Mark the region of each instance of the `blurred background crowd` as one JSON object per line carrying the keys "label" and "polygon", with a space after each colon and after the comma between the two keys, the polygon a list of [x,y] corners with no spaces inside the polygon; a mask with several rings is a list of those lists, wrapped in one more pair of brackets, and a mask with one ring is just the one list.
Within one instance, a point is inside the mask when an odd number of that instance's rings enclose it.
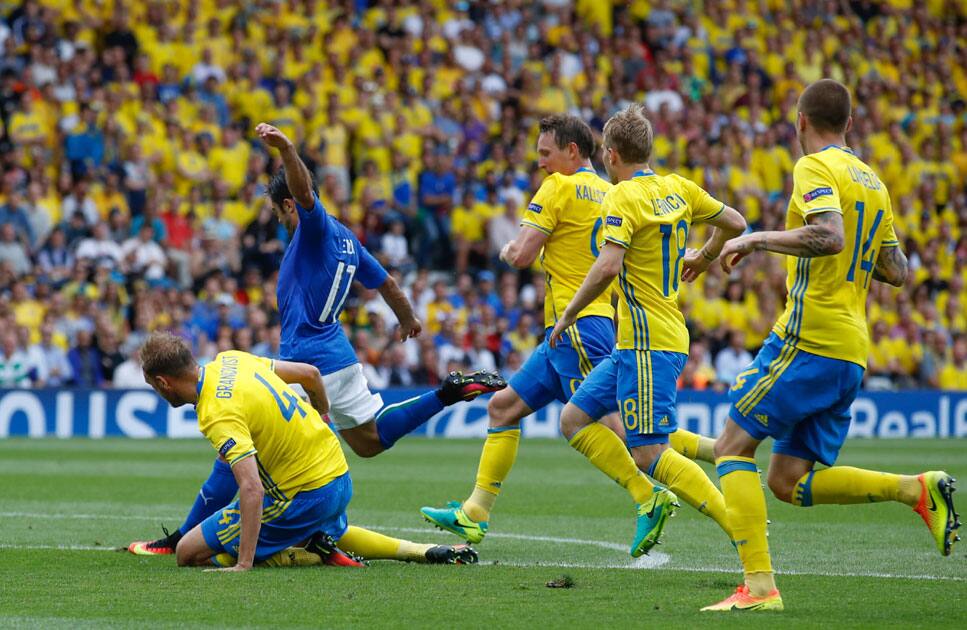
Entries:
{"label": "blurred background crowd", "polygon": [[[903,290],[874,282],[869,307],[873,344],[866,387],[967,389],[967,231],[967,8],[959,0],[707,0],[698,3],[672,0],[417,1],[211,0],[125,2],[118,0],[30,0],[0,3],[0,386],[143,386],[135,350],[149,331],[166,327],[189,339],[204,360],[231,347],[271,356],[280,348],[274,281],[287,241],[263,194],[276,162],[253,137],[254,124],[267,120],[294,138],[317,179],[321,199],[400,280],[424,321],[424,335],[403,345],[394,340],[394,315],[375,293],[356,289],[342,319],[373,387],[436,384],[449,369],[499,368],[507,376],[517,370],[541,338],[544,286],[539,267],[518,272],[501,265],[495,255],[517,232],[520,212],[545,175],[536,168],[536,123],[544,115],[566,111],[581,116],[598,133],[609,115],[632,102],[645,102],[657,132],[652,165],[658,173],[680,172],[742,212],[754,229],[782,229],[798,147],[794,129],[797,96],[805,84],[825,76],[845,82],[856,96],[850,146],[876,169],[891,192],[897,229],[914,273]],[[680,294],[693,341],[682,387],[722,388],[750,361],[785,301],[783,258],[757,254],[728,278],[716,268]]]}

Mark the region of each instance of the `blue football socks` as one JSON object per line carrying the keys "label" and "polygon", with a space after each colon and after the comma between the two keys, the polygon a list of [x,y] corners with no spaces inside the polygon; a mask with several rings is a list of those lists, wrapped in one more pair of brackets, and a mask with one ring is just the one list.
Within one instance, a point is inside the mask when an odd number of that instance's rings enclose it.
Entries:
{"label": "blue football socks", "polygon": [[238,485],[230,465],[220,459],[216,459],[209,477],[202,486],[196,499],[184,523],[179,527],[179,532],[183,535],[199,524],[209,516],[227,505],[234,497],[238,490]]}
{"label": "blue football socks", "polygon": [[384,406],[377,415],[375,421],[380,442],[384,449],[389,449],[397,441],[417,428],[434,415],[443,409],[444,405],[435,391],[430,391],[418,396],[395,404]]}

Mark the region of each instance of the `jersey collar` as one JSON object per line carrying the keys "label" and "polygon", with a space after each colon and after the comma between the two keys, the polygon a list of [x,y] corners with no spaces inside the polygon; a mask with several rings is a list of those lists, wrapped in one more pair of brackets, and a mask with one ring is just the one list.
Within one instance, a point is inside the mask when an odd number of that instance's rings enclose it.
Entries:
{"label": "jersey collar", "polygon": [[196,385],[196,393],[200,396],[203,387],[205,375],[205,366],[199,368],[199,378]]}
{"label": "jersey collar", "polygon": [[855,155],[852,149],[847,146],[843,146],[832,144],[827,145],[820,149],[820,152],[824,151],[831,148],[838,149],[847,153]]}
{"label": "jersey collar", "polygon": [[589,167],[583,166],[576,171],[576,173],[588,172],[587,173],[597,174],[595,170]]}
{"label": "jersey collar", "polygon": [[655,172],[651,169],[642,169],[644,170],[639,170],[634,173],[632,177],[642,177],[655,176]]}

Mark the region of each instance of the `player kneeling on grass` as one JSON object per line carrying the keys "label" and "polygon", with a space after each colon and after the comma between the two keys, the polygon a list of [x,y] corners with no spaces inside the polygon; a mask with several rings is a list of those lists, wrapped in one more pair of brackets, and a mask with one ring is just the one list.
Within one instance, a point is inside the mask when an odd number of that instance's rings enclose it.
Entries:
{"label": "player kneeling on grass", "polygon": [[[352,484],[344,455],[337,438],[319,414],[328,410],[328,398],[318,369],[307,364],[269,360],[238,351],[220,352],[211,364],[199,367],[185,341],[168,333],[153,333],[140,348],[145,380],[173,406],[195,404],[200,430],[230,467],[239,487],[239,498],[214,513],[185,534],[177,544],[175,552],[179,566],[222,566],[224,570],[243,571],[255,565],[330,564],[360,566],[338,550],[370,559],[384,558],[433,563],[475,563],[478,555],[468,546],[439,546],[412,543],[347,525],[346,509],[352,495]],[[305,404],[288,385],[291,381],[303,384],[312,406]]]}

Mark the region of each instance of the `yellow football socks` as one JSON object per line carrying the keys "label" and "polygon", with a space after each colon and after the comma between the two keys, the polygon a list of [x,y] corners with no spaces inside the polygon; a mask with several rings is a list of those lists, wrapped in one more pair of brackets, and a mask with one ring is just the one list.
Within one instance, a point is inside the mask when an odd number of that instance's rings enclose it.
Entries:
{"label": "yellow football socks", "polygon": [[669,435],[670,443],[670,447],[677,452],[690,459],[704,461],[711,463],[715,462],[714,451],[714,439],[681,429],[679,429]]}
{"label": "yellow football socks", "polygon": [[806,507],[816,504],[850,504],[889,501],[898,501],[914,507],[917,503],[921,493],[921,487],[917,477],[867,470],[845,466],[837,466],[826,469],[809,472],[798,481],[793,493],[791,502],[795,505]]}
{"label": "yellow football socks", "polygon": [[672,448],[668,448],[662,452],[652,465],[649,475],[672,490],[676,495],[701,512],[714,519],[719,526],[729,535],[729,529],[724,498],[720,492],[701,467]]}
{"label": "yellow football socks", "polygon": [[314,566],[322,564],[322,559],[319,555],[300,547],[289,547],[271,556],[259,565],[266,567],[293,567]]}
{"label": "yellow football socks", "polygon": [[356,526],[349,526],[346,533],[338,540],[337,547],[344,551],[353,553],[366,559],[390,559],[412,561],[424,561],[426,550],[434,545],[420,544],[386,536],[382,534]]}
{"label": "yellow football socks", "polygon": [[503,482],[509,474],[516,458],[521,432],[518,425],[508,427],[499,427],[489,429],[479,462],[475,488],[472,494],[463,504],[463,510],[468,517],[477,522],[487,521]]}
{"label": "yellow football socks", "polygon": [[740,456],[724,456],[715,460],[725,501],[729,526],[745,572],[747,586],[753,596],[762,597],[768,595],[775,587],[766,534],[767,516],[765,498],[754,459]]}
{"label": "yellow football socks", "polygon": [[601,471],[627,490],[637,504],[642,504],[650,499],[654,491],[654,486],[638,468],[623,442],[613,431],[598,423],[592,423],[578,431],[570,440],[570,445],[583,455]]}

